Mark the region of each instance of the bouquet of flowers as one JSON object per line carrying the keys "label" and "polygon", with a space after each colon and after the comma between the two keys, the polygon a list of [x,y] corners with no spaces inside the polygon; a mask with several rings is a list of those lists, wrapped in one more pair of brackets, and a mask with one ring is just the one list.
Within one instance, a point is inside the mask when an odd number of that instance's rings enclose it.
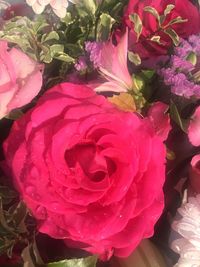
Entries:
{"label": "bouquet of flowers", "polygon": [[200,2],[189,0],[43,0],[6,1],[0,0],[0,130],[1,149],[0,160],[0,267],[170,267],[200,267],[200,10]]}

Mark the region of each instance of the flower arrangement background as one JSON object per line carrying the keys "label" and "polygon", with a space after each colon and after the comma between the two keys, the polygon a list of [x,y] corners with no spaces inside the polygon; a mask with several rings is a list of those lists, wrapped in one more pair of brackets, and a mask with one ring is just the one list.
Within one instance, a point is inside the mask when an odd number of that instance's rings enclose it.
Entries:
{"label": "flower arrangement background", "polygon": [[47,267],[79,266],[83,267],[108,266],[112,267],[135,266],[140,267],[170,266],[189,267],[200,266],[199,232],[200,204],[199,200],[200,188],[199,154],[200,138],[200,112],[199,108],[200,90],[200,20],[199,1],[179,0],[150,1],[124,0],[28,0],[24,1],[0,1],[0,139],[1,143],[0,170],[0,266]]}

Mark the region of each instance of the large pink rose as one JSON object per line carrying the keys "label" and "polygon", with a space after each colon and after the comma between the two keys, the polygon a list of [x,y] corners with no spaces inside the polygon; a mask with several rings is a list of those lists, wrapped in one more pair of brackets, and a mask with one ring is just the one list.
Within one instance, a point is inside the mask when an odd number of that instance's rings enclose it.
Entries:
{"label": "large pink rose", "polygon": [[[176,31],[179,37],[186,38],[192,34],[196,34],[200,32],[200,14],[197,8],[188,0],[129,0],[129,3],[124,15],[124,19],[125,23],[130,29],[130,33],[129,48],[135,52],[139,53],[142,58],[148,58],[153,56],[164,55],[172,44],[171,38],[166,34],[159,30],[158,24],[156,19],[153,15],[149,13],[144,11],[144,7],[148,6],[152,6],[157,10],[160,15],[162,15],[167,5],[171,4],[175,6],[171,13],[166,16],[166,19],[163,25],[165,29],[169,28],[168,23],[173,19],[180,16],[184,19],[187,19],[187,22],[173,24],[173,25],[169,27]],[[134,25],[128,16],[136,12],[140,17],[143,24],[143,28],[142,33],[138,41],[136,41],[136,35],[134,31]],[[155,35],[160,35],[161,39],[162,45],[161,45],[149,39]]]}
{"label": "large pink rose", "polygon": [[23,106],[28,103],[37,95],[41,88],[42,84],[42,65],[41,65],[34,61],[21,51],[15,48],[9,49],[6,41],[0,41],[0,118],[1,118],[8,114],[12,110]]}
{"label": "large pink rose", "polygon": [[160,137],[156,135],[153,127],[148,119],[143,119],[133,113],[120,111],[107,101],[105,97],[98,95],[91,89],[83,85],[78,85],[67,83],[63,83],[46,92],[38,102],[36,106],[20,119],[14,123],[9,136],[4,145],[6,161],[12,172],[14,182],[23,199],[38,222],[39,231],[47,234],[54,238],[64,239],[67,244],[82,248],[90,252],[99,254],[102,258],[107,259],[113,254],[122,257],[129,255],[143,238],[150,237],[153,233],[155,223],[158,219],[163,209],[163,195],[162,188],[165,176],[165,148]]}

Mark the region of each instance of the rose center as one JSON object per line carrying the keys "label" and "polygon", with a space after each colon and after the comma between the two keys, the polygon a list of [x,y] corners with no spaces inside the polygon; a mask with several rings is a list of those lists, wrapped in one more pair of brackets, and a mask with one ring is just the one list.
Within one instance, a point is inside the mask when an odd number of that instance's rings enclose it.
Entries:
{"label": "rose center", "polygon": [[100,151],[96,144],[93,142],[88,141],[86,142],[80,143],[76,145],[72,148],[68,150],[66,150],[65,155],[65,157],[68,167],[76,169],[77,164],[81,167],[86,176],[88,176],[92,181],[99,182],[103,180],[106,176],[108,172],[107,160],[103,157],[100,155]]}

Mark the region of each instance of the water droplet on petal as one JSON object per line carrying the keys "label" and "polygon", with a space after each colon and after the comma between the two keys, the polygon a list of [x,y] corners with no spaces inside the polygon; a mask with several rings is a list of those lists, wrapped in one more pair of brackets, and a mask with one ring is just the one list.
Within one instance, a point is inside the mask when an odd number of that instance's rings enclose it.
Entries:
{"label": "water droplet on petal", "polygon": [[35,187],[30,185],[31,186],[27,186],[25,189],[26,194],[27,192],[27,195],[33,198],[34,198],[36,191]]}
{"label": "water droplet on petal", "polygon": [[52,209],[56,211],[60,208],[60,206],[58,202],[53,202],[51,205]]}

